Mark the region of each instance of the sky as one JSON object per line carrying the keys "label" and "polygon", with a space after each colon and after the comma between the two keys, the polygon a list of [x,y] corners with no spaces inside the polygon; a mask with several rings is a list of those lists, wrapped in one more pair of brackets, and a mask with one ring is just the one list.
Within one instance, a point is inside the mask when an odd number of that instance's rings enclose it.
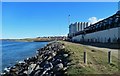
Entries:
{"label": "sky", "polygon": [[120,0],[0,0],[3,2],[29,2],[27,1],[32,2],[118,2]]}
{"label": "sky", "polygon": [[3,2],[2,5],[2,38],[31,38],[47,36],[60,36],[67,35],[69,30],[68,27],[69,27],[68,22],[68,15],[70,15],[70,23],[73,23],[77,21],[82,22],[87,22],[89,21],[94,23],[95,22],[101,20],[110,16],[116,13],[118,9],[118,3],[116,2]]}

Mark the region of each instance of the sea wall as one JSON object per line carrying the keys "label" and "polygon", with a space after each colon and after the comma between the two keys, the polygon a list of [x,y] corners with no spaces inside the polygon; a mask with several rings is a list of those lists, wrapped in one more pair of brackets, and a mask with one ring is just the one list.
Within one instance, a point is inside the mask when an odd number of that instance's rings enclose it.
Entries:
{"label": "sea wall", "polygon": [[3,73],[0,74],[3,76],[47,76],[45,75],[52,76],[59,76],[57,75],[61,76],[66,74],[66,71],[69,65],[69,61],[68,58],[70,55],[66,50],[65,52],[65,48],[64,44],[57,42],[52,42],[48,44],[44,47],[37,50],[37,53],[34,57],[28,58],[22,61],[20,61],[13,66],[5,68]]}

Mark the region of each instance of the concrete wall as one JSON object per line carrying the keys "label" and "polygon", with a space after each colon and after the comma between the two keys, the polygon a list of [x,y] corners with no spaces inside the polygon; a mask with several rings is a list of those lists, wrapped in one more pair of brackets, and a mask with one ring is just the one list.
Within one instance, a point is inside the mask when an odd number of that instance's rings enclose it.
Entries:
{"label": "concrete wall", "polygon": [[105,30],[92,33],[87,34],[83,36],[84,35],[79,35],[72,38],[72,41],[83,41],[84,38],[84,41],[89,42],[97,42],[108,43],[106,42],[116,43],[118,38],[120,38],[120,27],[116,27],[118,28],[114,28]]}

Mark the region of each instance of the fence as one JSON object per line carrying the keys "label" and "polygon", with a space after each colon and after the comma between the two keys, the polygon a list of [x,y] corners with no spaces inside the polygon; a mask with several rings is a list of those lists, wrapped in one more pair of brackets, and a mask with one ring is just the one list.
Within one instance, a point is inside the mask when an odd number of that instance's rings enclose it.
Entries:
{"label": "fence", "polygon": [[[110,64],[112,59],[111,55],[111,51],[108,51],[108,64]],[[87,53],[88,52],[84,51],[83,60],[84,58],[84,63],[87,64]]]}

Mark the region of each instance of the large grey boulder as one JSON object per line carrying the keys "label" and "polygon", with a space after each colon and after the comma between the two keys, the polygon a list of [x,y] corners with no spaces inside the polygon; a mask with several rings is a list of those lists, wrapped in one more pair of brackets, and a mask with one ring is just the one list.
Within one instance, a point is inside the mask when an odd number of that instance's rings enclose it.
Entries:
{"label": "large grey boulder", "polygon": [[64,64],[60,63],[58,64],[54,67],[54,71],[59,71],[63,69],[63,65]]}

